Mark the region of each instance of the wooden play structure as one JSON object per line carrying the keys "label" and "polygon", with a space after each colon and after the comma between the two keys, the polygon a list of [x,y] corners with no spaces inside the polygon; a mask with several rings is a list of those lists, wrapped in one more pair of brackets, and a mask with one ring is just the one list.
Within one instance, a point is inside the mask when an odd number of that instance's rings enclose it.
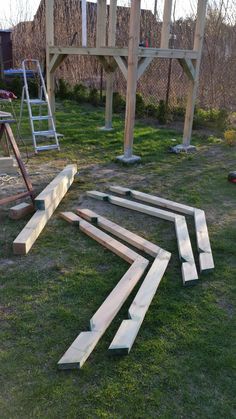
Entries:
{"label": "wooden play structure", "polygon": [[[106,0],[97,0],[97,12],[96,45],[92,47],[87,47],[87,35],[86,0],[81,0],[82,18],[82,46],[69,46],[55,45],[54,38],[54,0],[46,0],[46,51],[47,73],[47,87],[52,110],[55,111],[54,74],[57,68],[68,55],[75,55],[96,56],[103,66],[107,74],[106,91],[105,129],[109,131],[112,127],[112,104],[114,72],[118,65],[127,80],[126,107],[124,142],[124,154],[117,159],[128,163],[137,162],[141,158],[133,155],[133,138],[135,118],[136,94],[137,81],[145,71],[154,58],[177,59],[188,78],[188,93],[183,138],[182,144],[175,147],[176,151],[188,151],[194,148],[190,144],[191,140],[193,117],[198,84],[206,14],[207,0],[198,0],[193,50],[170,49],[169,45],[172,9],[173,0],[165,0],[163,14],[160,48],[154,48],[140,47],[140,24],[141,0],[132,0],[131,3],[128,48],[121,48],[116,46],[116,30],[117,0],[111,0],[108,10]],[[109,10],[109,17],[107,26],[107,14]]]}

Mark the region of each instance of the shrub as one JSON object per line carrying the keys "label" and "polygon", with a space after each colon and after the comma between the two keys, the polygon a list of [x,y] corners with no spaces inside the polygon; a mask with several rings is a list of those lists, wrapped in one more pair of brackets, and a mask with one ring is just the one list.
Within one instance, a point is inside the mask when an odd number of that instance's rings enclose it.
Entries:
{"label": "shrub", "polygon": [[71,89],[69,85],[65,80],[61,79],[58,80],[58,85],[56,90],[56,94],[58,98],[63,99],[68,99],[72,98],[72,94]]}
{"label": "shrub", "polygon": [[76,84],[73,89],[72,94],[73,99],[80,103],[86,102],[88,98],[88,94],[87,89],[85,86],[80,83],[78,84]]}
{"label": "shrub", "polygon": [[88,99],[90,103],[94,106],[98,106],[100,102],[99,94],[97,89],[95,88],[91,88],[89,94]]}
{"label": "shrub", "polygon": [[150,103],[146,105],[145,109],[147,117],[152,117],[157,118],[158,112],[158,107],[155,105],[151,103]]}
{"label": "shrub", "polygon": [[114,92],[113,97],[113,112],[117,113],[122,112],[125,110],[126,104],[125,100],[118,92]]}
{"label": "shrub", "polygon": [[227,127],[228,121],[228,114],[227,110],[223,109],[217,109],[211,108],[213,109],[205,110],[200,108],[196,108],[195,110],[194,119],[194,128],[195,128],[199,126],[205,126],[210,128],[214,128],[219,130],[222,131]]}
{"label": "shrub", "polygon": [[166,105],[164,101],[165,100],[160,100],[158,108],[157,117],[160,124],[166,124],[167,120],[167,112]]}
{"label": "shrub", "polygon": [[226,130],[224,133],[224,138],[227,144],[231,146],[234,145],[236,145],[236,130],[232,129],[230,130]]}
{"label": "shrub", "polygon": [[141,117],[145,115],[145,103],[143,98],[141,94],[140,93],[136,93],[136,115],[139,117]]}

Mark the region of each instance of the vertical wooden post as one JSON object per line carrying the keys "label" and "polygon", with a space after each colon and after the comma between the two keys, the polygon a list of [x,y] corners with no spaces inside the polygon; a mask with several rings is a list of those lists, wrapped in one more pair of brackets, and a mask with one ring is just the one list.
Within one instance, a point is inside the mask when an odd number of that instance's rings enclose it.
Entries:
{"label": "vertical wooden post", "polygon": [[51,58],[51,55],[49,51],[49,47],[54,45],[54,0],[46,0],[46,11],[45,9],[46,17],[46,72],[47,90],[48,96],[52,111],[54,117],[55,113],[55,98],[54,77],[54,73],[49,71],[49,66]]}
{"label": "vertical wooden post", "polygon": [[187,107],[186,109],[185,120],[183,138],[183,143],[182,147],[186,150],[193,147],[190,146],[192,132],[192,128],[194,112],[195,104],[197,93],[199,79],[200,67],[204,35],[206,15],[207,0],[198,0],[197,17],[195,32],[194,43],[194,50],[198,52],[198,57],[194,64],[195,70],[195,75],[194,80],[189,80],[188,84],[188,88]]}
{"label": "vertical wooden post", "polygon": [[161,41],[160,48],[166,49],[169,48],[170,31],[171,23],[172,4],[172,0],[165,0],[164,7],[163,15],[163,19],[161,35]]}
{"label": "vertical wooden post", "polygon": [[87,45],[87,6],[87,2],[86,0],[82,0],[82,47],[86,47]]}
{"label": "vertical wooden post", "polygon": [[97,24],[96,29],[97,27],[96,36],[96,47],[99,47],[106,46],[106,0],[97,0]]}
{"label": "vertical wooden post", "polygon": [[0,34],[0,77],[3,81],[4,77],[4,64],[3,59],[2,44],[2,38]]}
{"label": "vertical wooden post", "polygon": [[[107,73],[106,82],[106,98],[105,121],[105,125],[104,130],[112,130],[112,119],[113,97],[113,90],[114,76],[114,72],[110,72],[112,73]],[[117,0],[114,0],[110,2],[109,11],[109,16],[108,39],[108,46],[110,47],[114,47],[116,42],[116,31],[117,13]]]}
{"label": "vertical wooden post", "polygon": [[133,163],[139,161],[140,157],[133,155],[133,139],[135,119],[136,97],[137,80],[138,66],[138,57],[140,34],[140,20],[141,4],[141,0],[132,0],[131,4],[130,21],[129,43],[128,50],[128,69],[127,82],[126,105],[125,127],[124,140],[124,155],[118,157],[118,160],[128,163]]}

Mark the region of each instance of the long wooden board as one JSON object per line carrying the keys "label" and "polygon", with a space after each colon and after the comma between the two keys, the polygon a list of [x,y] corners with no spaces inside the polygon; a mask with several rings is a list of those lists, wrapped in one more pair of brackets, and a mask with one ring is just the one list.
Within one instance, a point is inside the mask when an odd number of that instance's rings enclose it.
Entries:
{"label": "long wooden board", "polygon": [[177,214],[152,207],[110,195],[101,193],[96,191],[88,191],[87,195],[94,198],[102,199],[116,205],[133,210],[153,216],[159,218],[170,221],[175,223],[175,227],[177,239],[178,243],[179,255],[181,262],[185,265],[182,265],[182,276],[184,285],[192,285],[198,278],[198,276],[193,254],[185,217]]}
{"label": "long wooden board", "polygon": [[66,193],[73,182],[75,174],[77,173],[77,164],[72,164],[66,166],[46,187],[35,199],[35,205],[37,209],[41,210],[45,210],[51,206],[53,201],[58,197],[63,198]]}
{"label": "long wooden board", "polygon": [[82,209],[78,208],[77,211],[78,214],[87,220],[92,222],[96,222],[98,226],[107,231],[113,234],[117,237],[123,240],[142,251],[143,251],[153,257],[156,257],[160,250],[160,247],[143,238],[132,232],[109,220],[88,209]]}
{"label": "long wooden board", "polygon": [[[51,205],[44,210],[37,210],[36,212],[13,242],[13,248],[14,254],[21,255],[26,255],[29,251],[33,245],[57,207],[60,203],[65,193],[61,194],[56,194],[51,201]],[[67,191],[70,186],[68,182],[67,187]],[[75,170],[76,165],[74,165],[74,170]],[[50,197],[51,196],[49,192]]]}
{"label": "long wooden board", "polygon": [[[110,186],[109,189],[114,192],[120,195],[130,196],[135,199],[152,204],[159,207],[163,207],[183,214],[190,215],[194,217],[196,233],[198,250],[200,254],[199,256],[200,270],[201,272],[205,271],[209,271],[214,268],[214,264],[210,242],[209,237],[206,220],[205,213],[203,210],[190,206],[162,198],[135,190],[118,186]],[[202,253],[206,254],[203,257]]]}
{"label": "long wooden board", "polygon": [[137,283],[142,276],[148,265],[149,261],[119,242],[74,214],[69,212],[60,214],[63,218],[72,223],[77,223],[82,231],[97,241],[104,246],[131,263],[130,267],[90,320],[90,327],[91,331],[80,333],[73,343],[58,362],[58,367],[62,369],[81,368],[84,363],[91,353],[99,340],[106,330]]}
{"label": "long wooden board", "polygon": [[118,353],[129,353],[144,319],[144,318],[153,299],[169,262],[170,256],[170,254],[162,249],[154,261],[131,305],[128,311],[129,320],[123,320],[114,338],[109,347],[110,351]]}

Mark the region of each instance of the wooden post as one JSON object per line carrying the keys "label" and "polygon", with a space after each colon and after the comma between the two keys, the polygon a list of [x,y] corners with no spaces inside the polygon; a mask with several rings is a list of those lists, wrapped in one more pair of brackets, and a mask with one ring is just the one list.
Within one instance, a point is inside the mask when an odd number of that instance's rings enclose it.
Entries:
{"label": "wooden post", "polygon": [[82,47],[86,47],[87,45],[87,11],[86,7],[87,2],[86,0],[82,0]]}
{"label": "wooden post", "polygon": [[97,22],[96,43],[96,47],[99,47],[106,46],[106,0],[97,0]]}
{"label": "wooden post", "polygon": [[[109,72],[111,73],[107,73],[106,82],[106,98],[105,121],[105,125],[104,130],[108,131],[112,130],[112,119],[113,97],[113,90],[114,76],[114,72]],[[110,4],[109,11],[109,17],[108,40],[108,46],[111,47],[115,47],[116,39],[116,31],[117,13],[116,15],[117,9],[117,0],[113,0]]]}
{"label": "wooden post", "polygon": [[54,76],[54,72],[49,70],[50,61],[52,57],[50,53],[49,52],[49,48],[50,46],[54,46],[54,0],[46,0],[46,55],[46,71],[47,91],[49,100],[53,116],[55,115],[55,97]]}
{"label": "wooden post", "polygon": [[186,110],[185,119],[182,148],[186,150],[194,147],[190,145],[194,112],[195,104],[197,93],[199,77],[202,51],[206,14],[207,0],[198,0],[197,17],[195,32],[194,43],[194,50],[198,52],[198,57],[195,61],[194,65],[195,69],[195,75],[194,79],[189,79],[188,85],[188,89],[187,106]]}
{"label": "wooden post", "polygon": [[118,157],[118,160],[122,161],[126,163],[132,163],[140,161],[140,157],[133,155],[133,138],[135,118],[136,96],[138,65],[139,40],[140,38],[140,20],[141,0],[132,0],[131,4],[130,21],[129,45],[128,48],[128,70],[127,83],[126,106],[125,128],[124,141],[124,155]]}
{"label": "wooden post", "polygon": [[171,20],[172,4],[172,0],[165,0],[164,7],[163,15],[163,19],[161,35],[161,41],[160,48],[166,49],[169,48],[170,29],[171,25]]}
{"label": "wooden post", "polygon": [[3,81],[4,77],[4,65],[3,60],[2,45],[2,38],[0,34],[0,77]]}

